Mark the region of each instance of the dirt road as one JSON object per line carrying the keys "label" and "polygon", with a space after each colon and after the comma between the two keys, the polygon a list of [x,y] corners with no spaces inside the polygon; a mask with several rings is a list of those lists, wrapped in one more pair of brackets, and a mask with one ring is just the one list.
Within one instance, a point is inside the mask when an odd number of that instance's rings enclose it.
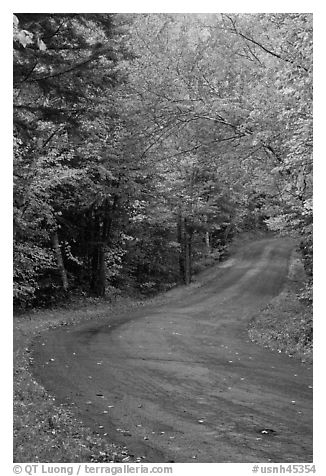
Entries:
{"label": "dirt road", "polygon": [[65,329],[56,329],[39,338],[34,345],[34,375],[60,402],[71,405],[77,415],[88,425],[111,440],[125,445],[138,456],[145,456],[147,462],[312,462],[312,368],[284,355],[269,351],[248,341],[247,329],[248,319],[282,289],[288,269],[288,262],[293,246],[289,241],[280,239],[265,239],[250,244],[240,254],[203,274],[198,287],[180,288],[169,293],[164,304],[147,306],[122,315],[108,317],[107,323],[95,322]]}

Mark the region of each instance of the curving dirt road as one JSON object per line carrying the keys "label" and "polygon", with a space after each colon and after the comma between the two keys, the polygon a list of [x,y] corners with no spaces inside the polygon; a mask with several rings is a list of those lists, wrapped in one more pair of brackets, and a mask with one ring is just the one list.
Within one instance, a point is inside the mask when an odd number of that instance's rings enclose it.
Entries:
{"label": "curving dirt road", "polygon": [[147,462],[312,462],[312,368],[284,355],[271,352],[248,341],[247,320],[283,288],[293,244],[285,239],[266,239],[249,244],[244,251],[222,265],[203,273],[200,285],[172,290],[163,304],[150,305],[124,314],[108,317],[107,323],[95,322],[67,329],[55,329],[34,342],[34,374],[60,402],[73,405],[74,410],[85,423],[111,440],[125,445],[135,454],[145,457]]}

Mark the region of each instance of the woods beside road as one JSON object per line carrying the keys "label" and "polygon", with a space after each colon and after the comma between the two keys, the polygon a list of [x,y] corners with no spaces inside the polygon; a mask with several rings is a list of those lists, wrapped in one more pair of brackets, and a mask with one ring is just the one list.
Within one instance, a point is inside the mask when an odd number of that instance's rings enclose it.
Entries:
{"label": "woods beside road", "polygon": [[[194,274],[224,257],[231,240],[241,232],[272,231],[293,236],[298,240],[309,277],[312,270],[312,14],[24,14],[14,15],[14,300],[16,308],[24,309],[58,303],[72,296],[106,297],[124,290],[153,294],[181,283],[189,284]],[[308,281],[304,296],[309,300],[311,287]]]}

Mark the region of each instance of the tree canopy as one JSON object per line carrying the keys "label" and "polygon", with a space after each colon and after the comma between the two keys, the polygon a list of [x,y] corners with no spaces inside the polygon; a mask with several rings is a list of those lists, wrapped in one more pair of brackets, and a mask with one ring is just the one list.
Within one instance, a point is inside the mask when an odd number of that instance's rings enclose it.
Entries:
{"label": "tree canopy", "polygon": [[300,241],[307,272],[311,276],[312,250],[312,14],[14,14],[13,26],[14,52],[14,298],[18,307],[46,303],[74,292],[103,296],[114,290],[127,288],[149,292],[165,289],[179,282],[189,284],[194,273],[223,256],[232,237],[242,231],[269,230],[293,235]]}

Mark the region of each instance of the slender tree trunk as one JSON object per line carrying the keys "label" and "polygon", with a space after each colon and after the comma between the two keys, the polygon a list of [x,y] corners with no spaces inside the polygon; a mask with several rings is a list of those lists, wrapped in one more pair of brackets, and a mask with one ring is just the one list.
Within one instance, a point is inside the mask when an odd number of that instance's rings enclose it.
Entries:
{"label": "slender tree trunk", "polygon": [[185,236],[185,262],[184,277],[184,281],[185,285],[191,284],[190,283],[191,279],[190,264],[189,242],[189,240],[187,236]]}
{"label": "slender tree trunk", "polygon": [[56,257],[58,269],[60,273],[62,284],[64,291],[68,291],[68,280],[66,271],[64,266],[61,249],[57,232],[54,232],[52,236],[52,242]]}
{"label": "slender tree trunk", "polygon": [[100,270],[102,257],[101,246],[102,248],[101,237],[101,227],[100,218],[96,210],[92,220],[92,233],[93,239],[92,243],[91,264],[91,278],[90,287],[92,294],[99,297],[102,296],[103,290],[103,283],[101,283],[101,277]]}
{"label": "slender tree trunk", "polygon": [[105,295],[106,287],[106,272],[105,255],[104,246],[102,243],[98,248],[98,266],[97,287],[97,296],[102,297],[106,296]]}
{"label": "slender tree trunk", "polygon": [[227,225],[224,235],[224,240],[225,244],[226,244],[228,237],[231,231],[232,225],[233,224],[228,224],[230,225]]}
{"label": "slender tree trunk", "polygon": [[94,247],[92,258],[92,272],[91,289],[92,293],[99,297],[103,297],[105,294],[105,287],[106,289],[105,283],[106,279],[105,260],[105,254],[103,246],[103,243],[97,243]]}
{"label": "slender tree trunk", "polygon": [[187,228],[187,219],[184,217],[182,215],[181,209],[179,209],[177,225],[177,234],[178,242],[180,246],[179,261],[179,265],[180,277],[183,283],[187,285],[191,283],[192,269],[192,235]]}
{"label": "slender tree trunk", "polygon": [[192,233],[189,233],[188,229],[187,228],[187,221],[185,217],[184,220],[184,264],[185,262],[184,271],[184,284],[189,285],[191,281],[192,275]]}
{"label": "slender tree trunk", "polygon": [[206,253],[209,254],[210,254],[211,250],[210,243],[210,235],[208,231],[206,231],[205,233],[205,237]]}
{"label": "slender tree trunk", "polygon": [[192,280],[192,273],[193,251],[192,253],[193,247],[193,232],[187,232],[189,233],[188,237],[189,235],[188,241],[189,239],[189,244],[188,248],[189,254],[189,269],[190,283]]}
{"label": "slender tree trunk", "polygon": [[[205,233],[205,243],[206,253],[208,256],[211,252],[210,239],[210,234],[208,230]],[[205,216],[204,219],[206,226],[208,221],[207,216]]]}
{"label": "slender tree trunk", "polygon": [[115,195],[113,203],[111,207],[107,201],[103,206],[102,210],[97,212],[97,216],[94,217],[93,231],[93,235],[95,239],[93,244],[92,263],[92,270],[91,289],[92,293],[99,297],[104,297],[106,290],[106,278],[107,274],[106,269],[106,247],[108,246],[111,233],[114,212],[118,204],[118,195]]}
{"label": "slender tree trunk", "polygon": [[184,232],[183,219],[181,210],[181,206],[179,209],[177,220],[177,236],[178,242],[180,246],[179,257],[179,271],[181,280],[184,282],[185,274],[185,268],[184,241]]}

